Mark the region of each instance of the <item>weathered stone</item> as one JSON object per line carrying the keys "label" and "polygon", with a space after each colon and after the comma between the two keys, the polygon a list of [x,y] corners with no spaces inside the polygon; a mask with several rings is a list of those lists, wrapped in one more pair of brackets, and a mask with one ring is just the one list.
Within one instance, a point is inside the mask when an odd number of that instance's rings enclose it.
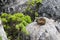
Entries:
{"label": "weathered stone", "polygon": [[[36,21],[33,22],[26,27],[26,28],[30,34],[31,38],[31,40],[60,40],[60,31],[59,33],[60,27],[59,29],[60,25],[59,27],[60,23],[59,25],[57,25],[58,23],[59,22],[55,22],[53,19],[49,19],[45,17],[42,18],[45,18],[46,22],[45,25],[38,25]],[[59,30],[57,30],[58,27]],[[57,29],[56,27],[57,26]]]}
{"label": "weathered stone", "polygon": [[43,0],[42,4],[42,8],[41,5],[38,12],[41,16],[44,16],[50,18],[57,19],[57,17],[60,21],[60,0]]}
{"label": "weathered stone", "polygon": [[8,40],[5,32],[1,21],[0,19],[0,35],[2,38],[2,40]]}
{"label": "weathered stone", "polygon": [[12,13],[19,12],[23,12],[27,6],[26,2],[29,0],[8,0],[4,1],[4,0],[3,1],[1,0],[0,3],[1,8],[0,6],[1,9],[0,12],[1,10],[0,14],[2,12]]}

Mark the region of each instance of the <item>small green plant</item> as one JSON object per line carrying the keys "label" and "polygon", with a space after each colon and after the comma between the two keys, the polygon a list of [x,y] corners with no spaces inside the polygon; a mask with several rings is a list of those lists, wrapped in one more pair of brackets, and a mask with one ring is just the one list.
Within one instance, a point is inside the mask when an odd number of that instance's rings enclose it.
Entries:
{"label": "small green plant", "polygon": [[34,4],[41,3],[42,3],[42,0],[29,0],[28,3],[30,5],[34,6]]}
{"label": "small green plant", "polygon": [[40,16],[38,15],[38,11],[42,2],[42,0],[29,0],[27,4],[28,4],[28,5],[25,11],[25,14],[30,16],[32,20],[33,22],[35,18],[36,17]]}
{"label": "small green plant", "polygon": [[2,37],[0,35],[0,40],[2,40]]}
{"label": "small green plant", "polygon": [[[21,32],[26,33],[24,34],[28,35],[28,33],[26,29],[26,26],[30,23],[32,22],[30,16],[26,15],[25,15],[22,13],[18,13],[12,14],[2,13],[2,15],[0,17],[3,23],[4,27],[5,30],[7,34],[9,39],[11,40],[14,40],[15,39],[15,35],[17,40],[18,35],[17,37],[17,33],[18,34]],[[12,35],[11,36],[11,34],[12,34]],[[11,38],[12,39],[10,39],[10,38]]]}

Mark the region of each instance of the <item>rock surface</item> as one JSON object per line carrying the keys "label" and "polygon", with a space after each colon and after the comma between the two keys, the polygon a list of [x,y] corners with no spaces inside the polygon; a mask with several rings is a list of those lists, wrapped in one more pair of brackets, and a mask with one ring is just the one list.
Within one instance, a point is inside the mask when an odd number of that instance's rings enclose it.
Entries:
{"label": "rock surface", "polygon": [[0,19],[0,35],[2,38],[2,40],[8,40],[5,32],[1,21]]}
{"label": "rock surface", "polygon": [[[0,2],[1,2],[0,4],[2,4],[2,5],[0,5],[1,10],[0,11],[2,11],[0,12],[1,13],[1,12],[7,12],[7,13],[23,12],[24,10],[27,7],[27,4],[26,3],[28,0],[5,0],[5,1],[4,0],[3,1],[1,0]],[[2,5],[4,5],[2,6]]]}
{"label": "rock surface", "polygon": [[42,4],[42,8],[41,6],[38,11],[40,15],[44,16],[49,18],[58,19],[60,20],[60,0],[43,0]]}
{"label": "rock surface", "polygon": [[46,21],[45,25],[41,25],[43,26],[37,24],[37,22],[35,21],[28,25],[26,28],[30,34],[31,38],[31,40],[60,40],[60,25],[59,27],[60,24],[58,22],[54,22],[54,20],[53,19],[49,19],[45,17],[43,17],[47,20]]}

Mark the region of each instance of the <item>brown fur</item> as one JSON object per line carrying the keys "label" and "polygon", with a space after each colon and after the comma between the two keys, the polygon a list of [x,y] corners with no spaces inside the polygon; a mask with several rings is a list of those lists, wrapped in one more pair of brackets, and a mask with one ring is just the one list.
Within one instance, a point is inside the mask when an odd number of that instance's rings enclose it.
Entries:
{"label": "brown fur", "polygon": [[44,18],[40,18],[36,20],[37,24],[42,25],[43,25],[47,22],[46,21]]}

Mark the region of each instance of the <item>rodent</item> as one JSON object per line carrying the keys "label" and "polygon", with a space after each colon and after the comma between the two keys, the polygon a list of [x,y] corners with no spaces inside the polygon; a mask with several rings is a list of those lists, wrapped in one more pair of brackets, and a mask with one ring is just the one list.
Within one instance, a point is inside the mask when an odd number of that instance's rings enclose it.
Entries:
{"label": "rodent", "polygon": [[44,25],[46,22],[47,21],[43,18],[38,18],[36,21],[38,25]]}

